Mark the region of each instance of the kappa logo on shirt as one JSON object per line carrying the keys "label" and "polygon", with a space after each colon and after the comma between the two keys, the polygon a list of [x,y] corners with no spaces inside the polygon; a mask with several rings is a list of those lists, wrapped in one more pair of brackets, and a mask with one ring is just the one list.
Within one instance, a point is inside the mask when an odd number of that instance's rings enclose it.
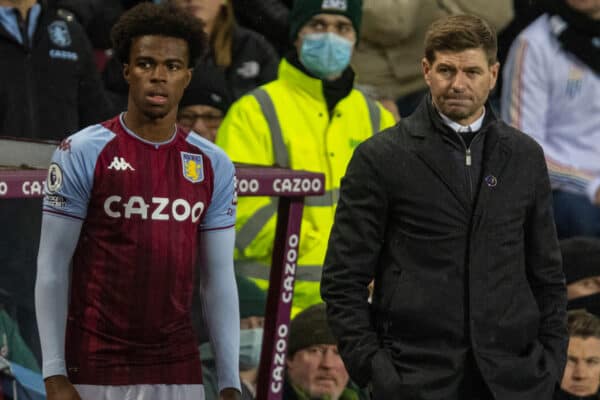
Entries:
{"label": "kappa logo on shirt", "polygon": [[113,169],[119,171],[123,171],[128,170],[135,171],[135,169],[122,157],[117,157],[115,156],[112,161],[108,168],[109,169]]}

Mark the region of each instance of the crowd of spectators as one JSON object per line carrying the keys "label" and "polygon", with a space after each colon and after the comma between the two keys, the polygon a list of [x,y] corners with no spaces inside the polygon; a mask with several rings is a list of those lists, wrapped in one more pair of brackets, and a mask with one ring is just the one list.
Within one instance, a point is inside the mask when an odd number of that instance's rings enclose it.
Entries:
{"label": "crowd of spectators", "polygon": [[[379,0],[348,1],[348,10],[316,18],[324,0],[304,0],[305,8],[294,7],[292,0],[154,0],[171,3],[202,20],[210,50],[196,61],[192,80],[179,106],[178,123],[222,147],[235,162],[318,171],[326,175],[326,195],[307,199],[302,225],[296,290],[292,330],[286,398],[334,398],[361,399],[366,395],[349,382],[329,331],[323,326],[324,310],[313,305],[320,302],[318,283],[341,180],[353,150],[361,141],[412,113],[427,92],[421,68],[424,34],[430,23],[442,16],[467,13],[485,18],[498,32],[502,83],[491,101],[504,120],[534,138],[544,149],[553,191],[555,221],[561,243],[571,309],[586,309],[569,313],[570,342],[568,364],[558,397],[596,395],[600,381],[600,371],[582,372],[580,357],[600,357],[600,50],[600,2],[571,0],[423,1]],[[73,132],[125,110],[128,90],[119,60],[112,55],[110,29],[121,14],[141,0],[0,0],[0,136],[60,141]],[[33,292],[40,225],[40,200],[2,200],[0,207],[0,302],[0,355],[37,371],[40,352],[33,309]],[[267,197],[239,199],[236,251],[243,333],[241,374],[248,399],[254,397],[265,298],[275,225],[276,201]],[[336,69],[309,61],[313,50],[326,44],[322,37],[332,32],[350,44]],[[340,379],[333,393],[314,391],[310,381],[312,368],[329,370]],[[591,389],[577,392],[577,383],[587,372],[594,374]],[[210,352],[204,344],[205,379],[210,389]],[[311,51],[304,36],[315,39]],[[217,393],[208,389],[207,400]]]}

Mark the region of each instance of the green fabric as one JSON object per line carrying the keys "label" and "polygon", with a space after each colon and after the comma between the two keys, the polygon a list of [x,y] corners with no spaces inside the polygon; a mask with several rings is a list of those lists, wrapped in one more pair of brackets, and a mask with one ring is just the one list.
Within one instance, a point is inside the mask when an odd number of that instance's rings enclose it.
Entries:
{"label": "green fabric", "polygon": [[357,39],[359,35],[362,16],[362,0],[295,0],[289,17],[290,27],[290,41],[295,42],[299,30],[316,14],[336,14],[343,15],[350,19],[355,30]]}
{"label": "green fabric", "polygon": [[[326,396],[319,398],[312,398],[307,394],[295,385],[291,385],[296,395],[298,400],[331,400],[331,396]],[[338,400],[359,400],[360,396],[356,390],[349,388],[345,388]]]}
{"label": "green fabric", "polygon": [[0,310],[0,356],[36,372],[41,372],[37,362],[37,361],[19,333],[18,326],[4,310]]}
{"label": "green fabric", "polygon": [[259,317],[264,317],[266,305],[266,292],[259,288],[255,282],[241,275],[236,274],[236,281],[238,289],[240,318],[242,319],[254,316]]}
{"label": "green fabric", "polygon": [[323,302],[309,307],[296,315],[292,320],[290,326],[290,334],[288,342],[288,354],[292,355],[298,351],[315,345],[337,345],[337,341],[330,329],[327,320],[325,305]]}

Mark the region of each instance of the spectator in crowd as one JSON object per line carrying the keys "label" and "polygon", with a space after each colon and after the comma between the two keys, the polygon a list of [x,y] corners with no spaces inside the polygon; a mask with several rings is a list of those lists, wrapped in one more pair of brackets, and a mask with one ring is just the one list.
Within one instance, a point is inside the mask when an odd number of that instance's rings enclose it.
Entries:
{"label": "spectator in crowd", "polygon": [[192,130],[210,141],[214,142],[219,127],[230,105],[230,101],[228,95],[225,82],[222,75],[214,66],[204,65],[195,69],[190,84],[186,89],[179,105],[178,115],[177,120],[179,125],[188,130]]}
{"label": "spectator in crowd", "polygon": [[568,309],[575,309],[582,308],[600,317],[600,239],[592,237],[572,237],[572,238],[560,240],[560,244],[563,262],[563,267],[567,285]]}
{"label": "spectator in crowd", "polygon": [[325,304],[313,305],[296,315],[291,322],[286,365],[286,375],[282,400],[306,400],[310,399],[323,400],[357,400],[365,398],[365,394],[361,391],[350,381],[348,373],[338,352],[336,339],[331,332],[326,319]]}
{"label": "spectator in crowd", "polygon": [[422,78],[420,61],[424,50],[422,39],[427,28],[434,20],[452,14],[473,14],[482,17],[498,30],[505,26],[512,18],[512,0],[501,0],[491,2],[487,0],[455,0],[445,1],[427,0],[415,1],[393,0],[365,0],[363,21],[360,42],[353,55],[352,64],[356,69],[358,76],[358,83],[362,86],[369,87],[376,93],[378,98],[396,101],[401,116],[405,117],[412,113],[427,92],[427,87]]}
{"label": "spectator in crowd", "polygon": [[600,46],[598,42],[600,27],[600,2],[596,0],[585,1],[575,0],[555,0],[547,4],[548,10],[521,33],[512,45],[504,71],[504,81],[502,97],[502,115],[506,121],[533,137],[544,149],[553,188],[554,212],[559,238],[565,238],[579,235],[600,237],[600,95]]}
{"label": "spectator in crowd", "polygon": [[[11,136],[21,138],[61,140],[71,133],[89,124],[98,122],[110,116],[111,110],[94,64],[90,43],[84,31],[78,23],[67,18],[56,6],[55,1],[19,0],[0,0],[0,136]],[[35,280],[35,258],[40,228],[40,199],[4,199],[0,208],[0,225],[11,229],[2,229],[0,236],[0,287],[10,290],[14,295],[13,299],[19,308],[19,322],[23,334],[35,353],[39,353],[33,308],[33,284]]]}
{"label": "spectator in crowd", "polygon": [[33,354],[23,339],[20,334],[18,325],[8,314],[0,302],[0,356],[5,358],[10,361],[36,372],[40,372],[38,363]]}
{"label": "spectator in crowd", "polygon": [[81,26],[72,20],[64,19],[53,6],[53,2],[30,0],[0,0],[0,53],[2,57],[0,72],[4,78],[0,90],[0,135],[29,138],[62,140],[66,135],[90,124],[99,122],[111,115],[111,109],[94,65],[90,42]]}
{"label": "spectator in crowd", "polygon": [[198,62],[201,64],[216,65],[222,72],[226,81],[229,99],[235,100],[251,90],[276,78],[279,58],[271,44],[262,36],[238,25],[235,20],[232,0],[169,0],[204,22],[204,29],[209,38],[209,53]]}
{"label": "spectator in crowd", "polygon": [[[454,15],[435,21],[426,33],[422,73],[431,91],[411,116],[364,142],[355,151],[343,181],[323,273],[321,292],[327,305],[328,319],[351,377],[360,385],[371,383],[375,399],[461,399],[530,400],[551,399],[564,367],[567,343],[566,320],[566,290],[552,212],[550,187],[542,150],[536,142],[496,117],[487,100],[499,74],[494,29],[482,19],[471,15]],[[367,302],[368,283],[375,278],[372,306]]]}
{"label": "spectator in crowd", "polygon": [[[112,46],[110,38],[110,30],[124,11],[142,2],[149,1],[156,3],[160,3],[164,0],[56,0],[59,7],[64,10],[68,10],[72,15],[84,28],[95,50],[110,50]],[[72,17],[68,14],[67,17]]]}
{"label": "spectator in crowd", "polygon": [[234,6],[236,18],[242,26],[244,26],[265,36],[270,43],[274,45],[279,54],[284,55],[291,45],[287,39],[289,30],[289,16],[292,6],[293,0],[232,0]]}
{"label": "spectator in crowd", "polygon": [[[307,197],[303,213],[296,283],[294,292],[293,313],[320,301],[319,284],[326,245],[337,201],[339,184],[354,148],[364,139],[394,123],[393,116],[380,105],[353,88],[355,74],[348,64],[359,33],[362,8],[362,0],[347,0],[332,2],[320,0],[295,1],[291,14],[289,36],[295,47],[281,62],[277,80],[262,87],[233,104],[219,130],[216,143],[224,149],[235,162],[284,167],[325,173],[326,192],[322,197]],[[236,267],[237,272],[254,278],[263,289],[267,286],[274,239],[277,207],[276,201],[263,197],[245,197],[238,200],[238,229],[236,243],[238,261]]]}
{"label": "spectator in crowd", "polygon": [[[243,276],[236,274],[236,280],[239,296],[240,324],[240,376],[242,387],[242,400],[250,400],[256,397],[258,370],[262,346],[264,319],[266,304],[266,294],[255,283]],[[203,383],[205,388],[206,400],[214,400],[218,399],[214,354],[209,342],[200,345],[200,351],[202,362]]]}
{"label": "spectator in crowd", "polygon": [[110,41],[110,30],[119,17],[124,11],[123,2],[119,0],[56,0],[60,7],[69,11],[73,14],[69,17],[76,18],[85,30],[94,49],[109,49],[113,46]]}
{"label": "spectator in crowd", "polygon": [[43,359],[42,368],[48,400],[83,399],[121,400],[130,397],[139,400],[202,399],[204,391],[201,378],[201,363],[190,316],[196,260],[199,266],[200,290],[208,334],[216,353],[218,384],[221,400],[240,399],[238,366],[239,344],[239,313],[233,266],[235,207],[234,166],[222,150],[195,134],[183,132],[176,124],[177,106],[192,76],[192,60],[206,48],[204,31],[198,20],[172,6],[143,3],[123,14],[112,30],[115,53],[124,65],[123,73],[130,87],[127,111],[101,124],[92,125],[68,138],[69,146],[61,146],[54,152],[46,184],[35,296]]}
{"label": "spectator in crowd", "polygon": [[521,31],[527,27],[532,22],[545,12],[544,11],[547,1],[545,0],[513,0],[514,16],[506,27],[503,28],[498,34],[498,57],[502,65],[508,54],[511,44]]}
{"label": "spectator in crowd", "polygon": [[[232,101],[253,89],[276,78],[279,58],[272,45],[260,35],[238,25],[235,20],[232,0],[165,0],[197,18],[203,22],[205,32],[209,38],[209,47],[206,53],[193,62],[201,70],[212,67],[221,74],[220,81],[226,82],[227,97]],[[106,86],[117,98],[116,102],[125,106],[127,94],[127,86],[122,77],[121,70],[118,60],[111,59],[103,75]]]}
{"label": "spectator in crowd", "polygon": [[600,384],[600,321],[599,317],[583,310],[573,310],[568,313],[568,323],[569,341],[567,353],[567,362],[559,390],[555,393],[554,400],[600,400],[599,392]]}

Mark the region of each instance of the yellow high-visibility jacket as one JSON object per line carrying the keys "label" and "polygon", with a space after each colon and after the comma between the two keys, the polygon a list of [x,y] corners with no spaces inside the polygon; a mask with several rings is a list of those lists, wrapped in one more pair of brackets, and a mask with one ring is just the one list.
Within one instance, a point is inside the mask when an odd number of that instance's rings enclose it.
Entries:
{"label": "yellow high-visibility jacket", "polygon": [[[359,90],[352,90],[349,95],[339,101],[330,115],[324,98],[322,81],[308,76],[284,59],[280,62],[278,79],[263,86],[238,100],[229,110],[218,132],[216,142],[236,162],[270,166],[275,165],[297,169],[323,173],[325,177],[325,196],[306,197],[301,228],[292,314],[320,301],[319,285],[329,234],[333,223],[341,179],[356,146],[375,133],[395,124],[393,116],[378,103],[365,97]],[[252,278],[262,287],[267,287],[276,222],[277,199],[265,197],[239,197],[237,210],[236,271]],[[273,141],[273,132],[280,140]]]}

